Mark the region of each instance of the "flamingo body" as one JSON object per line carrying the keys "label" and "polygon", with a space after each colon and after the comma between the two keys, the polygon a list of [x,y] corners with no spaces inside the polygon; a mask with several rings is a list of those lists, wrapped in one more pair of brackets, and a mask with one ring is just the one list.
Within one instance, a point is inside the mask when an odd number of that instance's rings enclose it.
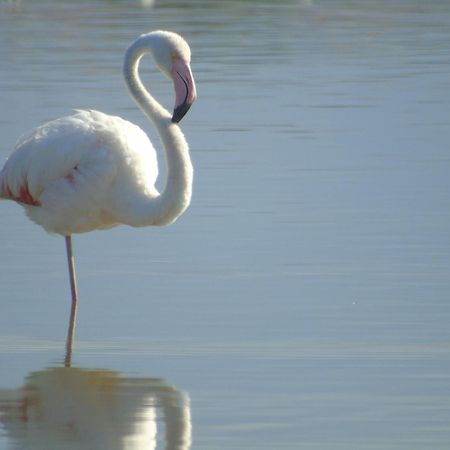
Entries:
{"label": "flamingo body", "polygon": [[23,205],[30,219],[52,233],[67,235],[112,227],[127,222],[127,213],[133,198],[154,199],[159,195],[154,186],[158,173],[156,153],[146,134],[137,126],[125,120],[96,111],[78,111],[74,114],[46,123],[20,138],[13,153],[7,161],[0,175],[1,196],[15,200]]}

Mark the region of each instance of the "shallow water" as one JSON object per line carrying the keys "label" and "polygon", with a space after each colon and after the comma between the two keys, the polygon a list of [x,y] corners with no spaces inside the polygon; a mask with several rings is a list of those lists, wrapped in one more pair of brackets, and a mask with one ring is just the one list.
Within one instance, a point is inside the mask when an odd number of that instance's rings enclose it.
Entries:
{"label": "shallow water", "polygon": [[[125,117],[146,129],[159,149],[156,135],[128,96],[120,73],[124,49],[140,33],[157,28],[177,30],[190,42],[199,98],[181,125],[190,143],[195,169],[194,197],[190,210],[173,226],[156,230],[124,227],[74,237],[81,300],[72,369],[63,368],[69,297],[63,239],[49,236],[25,218],[20,206],[2,201],[0,211],[0,449],[21,448],[173,448],[178,435],[180,448],[213,449],[447,449],[450,438],[450,303],[450,155],[450,5],[445,1],[214,1],[122,1],[67,2],[0,1],[0,99],[1,159],[8,155],[18,136],[29,128],[77,108],[93,108]],[[144,62],[144,80],[168,107],[172,106],[171,86],[153,72],[152,62]]]}

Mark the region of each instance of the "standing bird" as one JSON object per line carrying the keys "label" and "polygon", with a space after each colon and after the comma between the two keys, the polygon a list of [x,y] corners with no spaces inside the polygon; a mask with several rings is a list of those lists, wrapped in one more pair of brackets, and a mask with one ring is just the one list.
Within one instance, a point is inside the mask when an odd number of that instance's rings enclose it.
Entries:
{"label": "standing bird", "polygon": [[[137,126],[123,119],[92,110],[78,110],[72,115],[54,120],[34,129],[20,138],[0,173],[0,198],[16,201],[24,207],[29,218],[49,232],[65,236],[72,298],[71,324],[76,318],[77,292],[71,235],[125,224],[136,227],[166,225],[174,222],[187,208],[191,200],[193,170],[185,137],[177,124],[187,112],[197,96],[195,84],[190,66],[190,48],[184,39],[174,32],[155,31],[141,36],[127,49],[124,62],[124,77],[130,93],[146,116],[152,121],[164,146],[167,166],[167,176],[164,189],[160,194],[154,186],[158,173],[156,152],[145,132]],[[140,59],[147,54],[151,54],[160,70],[174,81],[175,106],[173,116],[157,102],[145,88],[138,74]]]}

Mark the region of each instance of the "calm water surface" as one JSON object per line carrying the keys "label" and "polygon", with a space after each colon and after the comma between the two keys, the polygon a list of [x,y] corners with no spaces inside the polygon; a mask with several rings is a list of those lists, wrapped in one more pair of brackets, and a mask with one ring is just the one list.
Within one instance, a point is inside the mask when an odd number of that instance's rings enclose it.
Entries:
{"label": "calm water surface", "polygon": [[[450,438],[450,151],[450,4],[446,1],[207,1],[112,1],[0,1],[0,159],[5,159],[21,132],[76,108],[94,108],[129,119],[146,129],[160,149],[153,130],[128,96],[121,74],[123,51],[138,34],[157,28],[177,30],[191,43],[199,99],[181,125],[191,145],[196,173],[192,207],[175,225],[162,229],[119,228],[75,237],[81,305],[72,368],[63,368],[69,297],[63,239],[50,236],[29,222],[18,205],[2,201],[0,210],[0,449],[135,449],[152,448],[203,449],[448,449]],[[145,60],[142,77],[162,102],[172,107],[172,88]]]}

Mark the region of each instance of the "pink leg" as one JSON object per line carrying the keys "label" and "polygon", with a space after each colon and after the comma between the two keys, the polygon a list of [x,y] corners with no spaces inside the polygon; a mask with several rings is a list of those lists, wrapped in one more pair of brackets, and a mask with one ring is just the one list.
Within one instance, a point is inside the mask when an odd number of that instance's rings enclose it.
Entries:
{"label": "pink leg", "polygon": [[71,294],[72,299],[71,306],[70,319],[68,333],[67,337],[66,346],[65,366],[70,367],[71,363],[73,340],[74,340],[76,323],[77,309],[78,299],[76,282],[76,278],[73,253],[72,246],[71,235],[65,237],[67,256],[70,280]]}

